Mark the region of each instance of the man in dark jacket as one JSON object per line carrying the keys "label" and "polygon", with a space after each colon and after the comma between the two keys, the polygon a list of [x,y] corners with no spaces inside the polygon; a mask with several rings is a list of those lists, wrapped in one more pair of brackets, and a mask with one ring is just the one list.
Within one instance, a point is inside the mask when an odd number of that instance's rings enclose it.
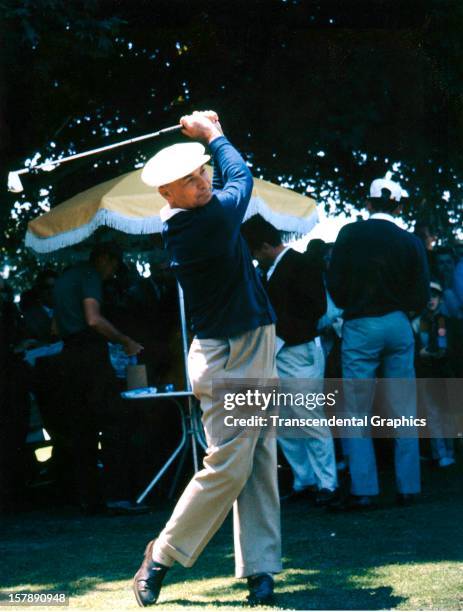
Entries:
{"label": "man in dark jacket", "polygon": [[[422,242],[415,236],[398,227],[393,217],[400,213],[401,187],[396,183],[386,179],[378,179],[372,182],[368,204],[371,215],[368,221],[356,222],[343,227],[334,246],[328,278],[328,288],[337,306],[344,309],[342,356],[343,378],[373,380],[380,373],[383,378],[414,379],[414,337],[408,317],[409,312],[420,312],[428,302],[429,278],[426,256]],[[355,437],[347,440],[352,496],[348,504],[350,509],[371,507],[379,490],[372,439]],[[420,490],[420,477],[418,439],[397,437],[395,447],[396,482],[399,503],[409,503]],[[406,417],[413,417],[417,414],[414,384],[397,382],[388,387],[395,396],[390,398],[397,412]],[[370,386],[366,384],[360,403],[363,413],[369,415],[371,411],[372,394]],[[358,399],[363,387],[357,384],[356,392],[346,396],[347,407]],[[416,433],[410,428],[410,436]]]}
{"label": "man in dark jacket", "polygon": [[[276,313],[277,354],[276,359],[279,378],[294,378],[306,380],[311,392],[323,392],[324,356],[317,330],[318,321],[326,310],[326,297],[321,269],[311,264],[308,258],[282,243],[280,232],[259,215],[254,215],[241,228],[254,258],[258,261],[264,276],[264,284]],[[278,441],[293,472],[294,480],[291,498],[314,497],[321,506],[333,500],[337,486],[337,478],[333,440],[328,428],[313,428],[309,431],[298,431],[298,437],[279,437]]]}

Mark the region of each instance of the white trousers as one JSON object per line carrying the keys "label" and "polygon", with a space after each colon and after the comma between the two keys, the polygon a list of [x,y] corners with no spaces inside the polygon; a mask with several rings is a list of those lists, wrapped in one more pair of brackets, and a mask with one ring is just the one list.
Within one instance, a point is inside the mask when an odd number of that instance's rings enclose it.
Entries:
{"label": "white trousers", "polygon": [[[338,486],[334,445],[332,437],[326,429],[314,430],[299,438],[277,438],[280,446],[292,470],[294,479],[293,488],[297,491],[303,489],[308,486],[315,485],[320,489],[333,490]],[[309,379],[318,381],[317,388],[312,391],[322,392],[325,363],[325,359],[319,338],[314,341],[294,346],[283,346],[277,354],[276,362],[279,378],[288,378]]]}

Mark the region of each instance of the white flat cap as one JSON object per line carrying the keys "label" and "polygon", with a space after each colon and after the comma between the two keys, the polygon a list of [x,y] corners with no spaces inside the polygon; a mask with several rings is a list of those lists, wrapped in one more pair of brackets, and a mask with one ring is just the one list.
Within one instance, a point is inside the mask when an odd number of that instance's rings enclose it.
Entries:
{"label": "white flat cap", "polygon": [[443,290],[441,284],[435,281],[431,281],[430,284],[430,289],[434,289],[433,290],[438,292],[443,293]]}
{"label": "white flat cap", "polygon": [[382,194],[382,189],[386,189],[390,191],[391,194],[390,199],[395,200],[398,202],[400,201],[401,197],[407,197],[408,195],[406,191],[402,190],[400,184],[389,179],[383,178],[379,179],[375,179],[371,184],[370,189],[370,198],[380,198]]}
{"label": "white flat cap", "polygon": [[210,155],[205,154],[205,147],[200,143],[197,142],[176,144],[165,148],[160,151],[147,162],[144,167],[141,176],[143,182],[152,187],[157,187],[168,184],[190,174],[190,173],[210,160]]}

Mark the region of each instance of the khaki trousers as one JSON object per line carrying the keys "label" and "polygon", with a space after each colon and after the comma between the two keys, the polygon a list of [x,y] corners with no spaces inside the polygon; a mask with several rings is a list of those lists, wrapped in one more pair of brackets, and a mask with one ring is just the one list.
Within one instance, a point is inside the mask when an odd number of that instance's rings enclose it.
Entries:
{"label": "khaki trousers", "polygon": [[196,473],[181,496],[170,519],[158,538],[157,544],[162,551],[186,567],[191,567],[233,507],[235,559],[236,577],[244,577],[263,572],[275,573],[281,571],[281,544],[279,499],[277,481],[276,439],[272,437],[259,437],[259,432],[242,434],[238,432],[223,444],[215,445],[211,444],[210,425],[219,412],[225,414],[222,404],[212,398],[212,380],[231,378],[276,378],[275,361],[275,329],[273,325],[266,325],[229,339],[194,339],[189,352],[188,368],[194,394],[200,400],[203,413],[203,424],[209,446],[203,462],[204,468]]}

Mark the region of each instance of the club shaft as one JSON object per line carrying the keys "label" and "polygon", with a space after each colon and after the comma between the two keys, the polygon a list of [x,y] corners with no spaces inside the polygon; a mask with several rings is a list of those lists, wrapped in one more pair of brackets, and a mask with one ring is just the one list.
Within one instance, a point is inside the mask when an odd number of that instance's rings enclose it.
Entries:
{"label": "club shaft", "polygon": [[75,154],[67,157],[55,160],[51,160],[38,165],[22,169],[16,172],[18,174],[24,174],[29,172],[32,170],[40,169],[43,167],[48,167],[51,165],[58,165],[68,161],[88,156],[106,151],[137,142],[172,132],[178,131],[183,128],[180,124],[179,125],[171,126],[152,133],[125,140],[120,142]]}

